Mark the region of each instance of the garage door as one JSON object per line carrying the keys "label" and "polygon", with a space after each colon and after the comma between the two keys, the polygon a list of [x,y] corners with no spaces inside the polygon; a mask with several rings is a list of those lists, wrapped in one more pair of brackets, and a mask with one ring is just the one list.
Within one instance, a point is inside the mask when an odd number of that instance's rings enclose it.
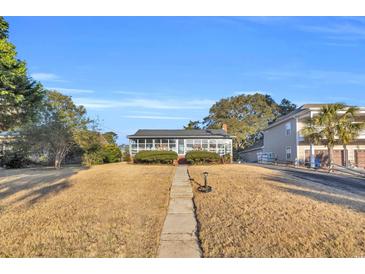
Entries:
{"label": "garage door", "polygon": [[[328,160],[328,151],[326,150],[315,150],[315,158],[321,162],[321,166],[327,166]],[[334,150],[333,160],[336,165],[344,165],[344,151],[342,150]],[[309,162],[310,160],[310,151],[308,150],[305,151],[306,157],[306,162]]]}
{"label": "garage door", "polygon": [[365,150],[356,150],[355,153],[355,157],[356,165],[359,167],[365,168]]}

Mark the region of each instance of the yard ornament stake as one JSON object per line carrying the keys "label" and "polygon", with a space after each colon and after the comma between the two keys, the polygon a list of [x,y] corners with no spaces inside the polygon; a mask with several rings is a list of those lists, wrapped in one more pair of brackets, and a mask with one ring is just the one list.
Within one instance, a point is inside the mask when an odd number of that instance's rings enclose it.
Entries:
{"label": "yard ornament stake", "polygon": [[212,191],[212,187],[210,186],[208,186],[207,180],[208,176],[208,172],[205,172],[203,173],[204,177],[204,186],[202,186],[198,187],[198,191],[205,193],[211,192]]}

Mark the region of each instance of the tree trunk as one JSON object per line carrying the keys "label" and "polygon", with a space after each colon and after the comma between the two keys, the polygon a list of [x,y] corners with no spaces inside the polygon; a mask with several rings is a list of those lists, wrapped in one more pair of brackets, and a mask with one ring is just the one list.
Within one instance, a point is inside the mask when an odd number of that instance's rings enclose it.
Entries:
{"label": "tree trunk", "polygon": [[345,167],[348,167],[349,165],[348,154],[347,145],[344,144],[343,146],[344,150],[344,163]]}
{"label": "tree trunk", "polygon": [[328,146],[328,164],[329,172],[332,172],[333,170],[333,153],[334,147],[332,146]]}
{"label": "tree trunk", "polygon": [[62,153],[61,151],[57,151],[55,156],[55,160],[54,165],[55,169],[60,169],[61,167],[62,159],[63,161]]}

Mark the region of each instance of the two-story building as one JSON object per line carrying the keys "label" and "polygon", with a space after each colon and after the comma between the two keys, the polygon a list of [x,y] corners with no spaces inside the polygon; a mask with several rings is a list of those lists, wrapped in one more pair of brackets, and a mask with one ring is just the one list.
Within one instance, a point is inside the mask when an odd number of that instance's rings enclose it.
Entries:
{"label": "two-story building", "polygon": [[[296,161],[301,164],[310,164],[313,166],[315,162],[320,162],[323,166],[328,159],[328,153],[326,145],[314,145],[307,142],[301,132],[306,123],[309,118],[319,114],[321,110],[322,104],[306,104],[294,111],[278,119],[264,130],[264,138],[263,145],[255,150],[246,149],[251,153],[250,159],[253,161],[252,153],[262,154],[267,154],[274,158],[280,162],[288,162],[295,163]],[[359,167],[365,168],[365,131],[358,138],[347,147],[348,151],[348,156],[350,163]],[[334,148],[334,162],[338,165],[343,165],[345,156],[342,144],[338,143]],[[356,117],[356,122],[365,122],[365,107],[361,107]],[[243,153],[243,157],[247,156],[247,153]]]}

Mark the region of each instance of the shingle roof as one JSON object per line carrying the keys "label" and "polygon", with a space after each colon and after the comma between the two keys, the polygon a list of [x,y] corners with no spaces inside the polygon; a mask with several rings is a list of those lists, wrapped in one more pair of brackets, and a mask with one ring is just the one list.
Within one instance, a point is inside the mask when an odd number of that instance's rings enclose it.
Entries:
{"label": "shingle roof", "polygon": [[252,145],[247,147],[240,152],[245,152],[253,150],[259,149],[264,147],[264,139],[260,139],[257,141]]}
{"label": "shingle roof", "polygon": [[152,129],[139,129],[135,134],[127,136],[129,137],[127,138],[149,137],[203,137],[207,137],[226,138],[230,138],[230,136],[222,129],[190,129],[172,130]]}

